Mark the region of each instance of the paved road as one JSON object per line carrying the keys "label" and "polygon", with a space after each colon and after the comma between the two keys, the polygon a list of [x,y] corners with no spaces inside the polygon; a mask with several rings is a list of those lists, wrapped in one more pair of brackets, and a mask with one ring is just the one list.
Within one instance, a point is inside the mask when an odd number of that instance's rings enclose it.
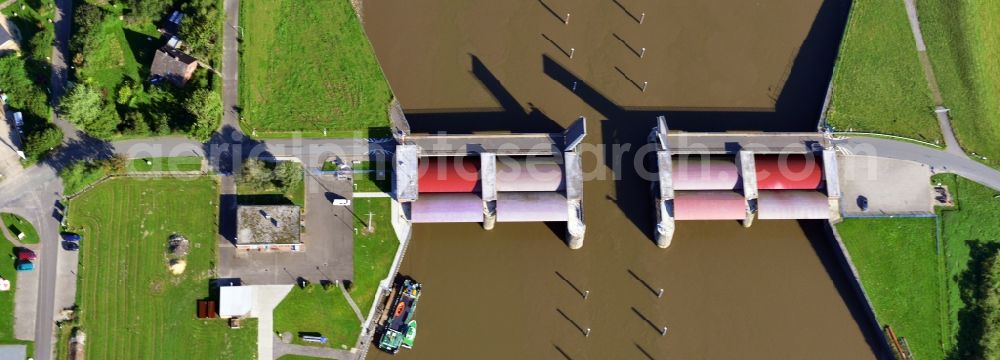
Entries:
{"label": "paved road", "polygon": [[1000,172],[994,169],[963,156],[911,143],[884,139],[859,137],[853,137],[833,141],[838,148],[850,154],[874,156],[913,161],[929,165],[934,172],[945,172],[957,174],[987,186],[1000,192]]}
{"label": "paved road", "polygon": [[791,153],[805,153],[814,151],[826,141],[821,133],[769,133],[749,132],[697,133],[680,132],[678,133],[669,133],[667,137],[668,146],[673,154],[697,154],[712,153],[716,154],[731,153],[744,149],[760,153],[778,152]]}
{"label": "paved road", "polygon": [[225,0],[224,4],[225,18],[223,49],[223,76],[223,103],[225,111],[222,126],[227,126],[238,131],[240,131],[238,114],[236,110],[239,103],[238,89],[239,59],[238,47],[239,43],[238,39],[239,25],[239,11],[240,5],[239,0]]}

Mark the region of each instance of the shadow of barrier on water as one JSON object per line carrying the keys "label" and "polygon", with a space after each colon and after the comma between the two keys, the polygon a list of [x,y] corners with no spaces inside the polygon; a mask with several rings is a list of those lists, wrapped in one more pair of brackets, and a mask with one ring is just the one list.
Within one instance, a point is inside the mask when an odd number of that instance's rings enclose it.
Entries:
{"label": "shadow of barrier on water", "polygon": [[477,56],[470,54],[472,74],[494,98],[501,107],[500,111],[479,110],[471,109],[467,111],[458,110],[442,111],[406,111],[406,116],[413,132],[420,133],[446,131],[450,134],[466,134],[487,131],[508,131],[512,133],[554,133],[561,132],[564,128],[535,108],[525,109],[500,81]]}

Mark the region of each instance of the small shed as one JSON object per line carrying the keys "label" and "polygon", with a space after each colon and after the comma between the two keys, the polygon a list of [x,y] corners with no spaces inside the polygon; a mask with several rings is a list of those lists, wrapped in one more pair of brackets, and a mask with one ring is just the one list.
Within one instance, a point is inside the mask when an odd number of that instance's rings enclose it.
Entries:
{"label": "small shed", "polygon": [[168,81],[178,86],[183,87],[192,76],[198,65],[198,61],[194,58],[186,54],[175,48],[165,45],[156,51],[150,71],[151,76],[150,81],[156,83],[163,81]]}

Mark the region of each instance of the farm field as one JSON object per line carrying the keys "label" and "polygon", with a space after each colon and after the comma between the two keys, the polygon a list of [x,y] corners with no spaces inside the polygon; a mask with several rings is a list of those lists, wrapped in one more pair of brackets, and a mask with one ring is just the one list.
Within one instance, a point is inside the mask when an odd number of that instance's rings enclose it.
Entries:
{"label": "farm field", "polygon": [[1000,30],[1000,22],[996,21],[1000,13],[1000,1],[976,1],[958,2],[943,0],[923,0],[918,3],[921,26],[928,48],[928,53],[946,106],[951,109],[952,126],[961,145],[966,153],[974,153],[987,158],[985,162],[994,167],[1000,166],[1000,144],[996,141],[1000,136],[1000,98],[996,95],[1000,86],[1000,42],[995,40]]}
{"label": "farm field", "polygon": [[[291,331],[294,336],[301,332],[317,332],[329,338],[327,346],[346,349],[353,347],[360,333],[360,323],[339,289],[333,288],[324,291],[317,283],[305,289],[294,288],[274,311],[274,327],[277,332]],[[390,217],[389,198],[367,198],[354,200],[353,209],[356,214],[367,214],[370,210],[374,215],[373,233],[368,233],[363,230],[354,237],[354,280],[349,289],[350,295],[362,312],[362,316],[367,316],[372,304],[378,284],[387,275],[399,243],[389,221]],[[364,229],[367,225],[355,216],[355,228]],[[294,343],[315,345],[303,342],[296,336]]]}
{"label": "farm field", "polygon": [[[881,323],[891,325],[899,336],[906,337],[912,350],[918,357],[929,359],[978,358],[981,354],[978,342],[983,336],[985,329],[979,320],[985,316],[975,304],[981,300],[975,295],[984,282],[986,274],[981,273],[985,260],[1000,250],[1000,229],[982,224],[993,224],[1000,215],[1000,201],[995,200],[996,192],[972,181],[950,174],[935,175],[932,181],[948,186],[956,203],[956,208],[938,209],[938,223],[933,219],[848,219],[837,226],[850,252]],[[935,239],[940,236],[940,245]]]}
{"label": "farm field", "polygon": [[903,1],[860,0],[854,2],[841,48],[833,79],[833,93],[827,114],[829,123],[838,131],[851,131],[872,132],[902,136],[932,143],[943,142],[939,126],[933,112],[933,101],[925,79],[908,21]]}
{"label": "farm field", "polygon": [[[230,330],[224,320],[200,320],[195,318],[195,301],[210,296],[209,283],[213,276],[216,251],[218,193],[216,181],[208,178],[190,179],[141,179],[117,178],[103,183],[74,199],[70,205],[73,209],[69,219],[70,229],[84,235],[80,257],[78,303],[80,307],[80,325],[87,335],[86,353],[89,359],[115,358],[125,353],[135,358],[158,359],[253,359],[256,351],[256,327],[253,322],[239,330]],[[177,276],[167,273],[167,238],[173,234],[181,234],[191,241],[184,274]],[[194,338],[198,346],[191,346]]]}
{"label": "farm field", "polygon": [[373,51],[349,2],[333,0],[297,1],[280,0],[276,1],[245,1],[241,3],[241,22],[245,28],[241,50],[240,94],[244,129],[249,132],[254,129],[261,137],[286,137],[295,132],[309,136],[321,136],[324,129],[335,134],[347,134],[364,137],[370,128],[377,128],[379,133],[388,126],[387,108],[391,98],[390,89],[379,67]]}

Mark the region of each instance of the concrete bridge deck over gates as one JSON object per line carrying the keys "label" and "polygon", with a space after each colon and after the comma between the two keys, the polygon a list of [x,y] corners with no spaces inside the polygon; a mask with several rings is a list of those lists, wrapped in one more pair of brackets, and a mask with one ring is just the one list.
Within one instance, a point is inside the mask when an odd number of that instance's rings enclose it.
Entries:
{"label": "concrete bridge deck over gates", "polygon": [[656,143],[657,151],[650,154],[658,174],[654,194],[657,223],[654,235],[658,246],[665,248],[670,245],[677,220],[739,220],[749,228],[755,219],[839,219],[841,195],[836,155],[827,136],[817,133],[668,133],[665,118],[661,116],[650,135],[650,142]]}

